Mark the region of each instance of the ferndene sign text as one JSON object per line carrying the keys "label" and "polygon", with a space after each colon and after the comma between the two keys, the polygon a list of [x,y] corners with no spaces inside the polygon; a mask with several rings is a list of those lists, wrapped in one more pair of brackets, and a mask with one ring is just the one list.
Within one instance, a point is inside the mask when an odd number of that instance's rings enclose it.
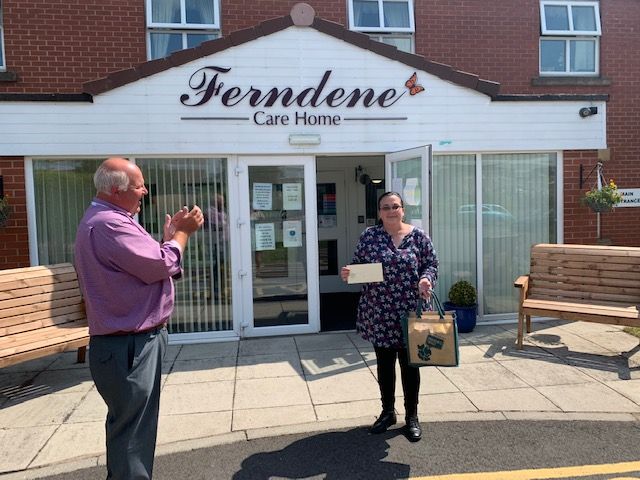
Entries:
{"label": "ferndene sign text", "polygon": [[[254,87],[226,86],[224,80],[224,75],[231,71],[230,67],[206,66],[194,71],[189,80],[189,87],[193,92],[180,95],[180,102],[187,107],[197,107],[205,105],[214,99],[218,100],[223,107],[231,108],[244,104],[256,109],[252,117],[253,122],[258,125],[339,125],[343,119],[341,115],[320,115],[308,110],[320,107],[329,108],[353,108],[358,106],[366,108],[376,107],[385,109],[395,104],[407,91],[399,92],[394,88],[388,88],[378,93],[371,87],[364,87],[347,90],[341,87],[329,89],[328,85],[333,71],[326,70],[316,86],[305,88],[297,91],[290,87],[275,87],[264,89]],[[271,108],[288,109],[275,113]],[[291,112],[291,108],[297,109]]]}

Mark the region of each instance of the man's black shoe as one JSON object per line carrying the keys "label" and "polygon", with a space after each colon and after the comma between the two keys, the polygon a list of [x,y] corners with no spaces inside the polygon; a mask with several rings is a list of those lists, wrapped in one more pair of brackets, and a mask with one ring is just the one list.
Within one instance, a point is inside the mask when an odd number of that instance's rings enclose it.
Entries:
{"label": "man's black shoe", "polygon": [[383,411],[376,421],[374,423],[370,429],[370,433],[375,434],[383,433],[392,425],[396,424],[397,420],[396,416],[394,411]]}
{"label": "man's black shoe", "polygon": [[417,416],[407,417],[405,431],[407,439],[412,442],[416,442],[421,440],[422,434],[422,430],[419,422]]}

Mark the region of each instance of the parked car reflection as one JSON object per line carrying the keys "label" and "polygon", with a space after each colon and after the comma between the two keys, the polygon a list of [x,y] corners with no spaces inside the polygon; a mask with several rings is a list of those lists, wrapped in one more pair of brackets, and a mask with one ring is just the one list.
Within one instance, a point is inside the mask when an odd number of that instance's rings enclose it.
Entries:
{"label": "parked car reflection", "polygon": [[[517,235],[517,227],[516,218],[508,209],[501,205],[497,204],[486,203],[482,205],[482,225],[484,238],[496,238],[511,237]],[[464,221],[468,221],[470,225],[475,225],[476,204],[466,204],[460,206],[458,210],[458,215],[462,218],[469,217]]]}

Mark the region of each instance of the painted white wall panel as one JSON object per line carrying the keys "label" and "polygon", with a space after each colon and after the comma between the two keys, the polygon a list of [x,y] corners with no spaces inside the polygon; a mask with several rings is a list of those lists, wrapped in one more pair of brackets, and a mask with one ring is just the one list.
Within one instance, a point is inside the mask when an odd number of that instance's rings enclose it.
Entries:
{"label": "painted white wall panel", "polygon": [[[291,154],[383,153],[432,143],[434,152],[525,151],[606,148],[606,102],[492,102],[489,97],[418,71],[418,81],[426,90],[412,97],[404,84],[415,69],[308,28],[291,28],[166,71],[96,96],[93,104],[34,102],[0,102],[0,155],[109,155],[117,153],[130,155],[161,154]],[[340,107],[284,107],[278,104],[270,108],[252,107],[246,102],[226,108],[215,95],[206,105],[188,108],[180,103],[180,95],[194,93],[188,86],[189,77],[200,68],[212,65],[231,68],[230,72],[220,75],[225,89],[238,85],[245,93],[252,85],[265,92],[271,88],[291,87],[296,92],[318,85],[326,70],[333,71],[323,93],[341,87],[348,91],[370,87],[378,94],[391,87],[404,95],[390,108]],[[323,126],[295,125],[258,126],[251,120],[182,120],[186,116],[209,117],[231,116],[252,118],[257,110],[293,117],[297,114],[340,115],[340,125]],[[306,148],[290,146],[288,140],[291,133],[321,134],[321,145]],[[406,120],[368,121],[346,121],[347,117],[406,117]],[[583,106],[598,106],[599,114],[583,119],[577,113]]]}

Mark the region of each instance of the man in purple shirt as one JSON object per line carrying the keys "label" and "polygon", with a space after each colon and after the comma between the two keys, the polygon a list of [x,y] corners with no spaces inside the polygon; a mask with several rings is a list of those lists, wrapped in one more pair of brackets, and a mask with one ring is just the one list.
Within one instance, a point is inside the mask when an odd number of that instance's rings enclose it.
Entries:
{"label": "man in purple shirt", "polygon": [[108,407],[106,422],[107,479],[151,479],[157,431],[160,393],[161,365],[168,339],[166,327],[174,306],[173,278],[181,275],[181,259],[189,237],[203,225],[204,217],[197,205],[190,211],[185,207],[173,216],[166,215],[162,243],[154,239],[132,218],[140,209],[142,197],[148,193],[141,170],[124,158],[109,158],[100,165],[93,178],[97,193],[79,224],[75,246],[75,264],[86,307],[90,336],[89,358],[91,374],[98,390]]}

